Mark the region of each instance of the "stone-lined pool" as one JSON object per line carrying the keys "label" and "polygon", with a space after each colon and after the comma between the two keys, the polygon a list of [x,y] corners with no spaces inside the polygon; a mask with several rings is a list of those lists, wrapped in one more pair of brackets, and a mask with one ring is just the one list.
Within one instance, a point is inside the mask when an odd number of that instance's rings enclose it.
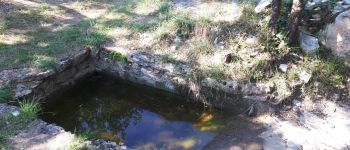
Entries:
{"label": "stone-lined pool", "polygon": [[57,103],[53,106],[47,108],[41,118],[50,123],[55,123],[72,132],[92,132],[96,134],[98,138],[122,143],[130,148],[167,149],[201,149],[209,143],[225,125],[226,121],[225,117],[222,112],[205,108],[188,102],[182,97],[160,90],[116,79],[105,74],[97,73],[79,83],[66,93],[54,98]]}

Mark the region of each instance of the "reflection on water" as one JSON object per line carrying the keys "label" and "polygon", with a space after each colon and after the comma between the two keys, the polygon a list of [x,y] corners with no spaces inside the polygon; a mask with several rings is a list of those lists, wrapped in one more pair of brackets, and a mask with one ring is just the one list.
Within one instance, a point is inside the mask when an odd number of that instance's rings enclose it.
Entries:
{"label": "reflection on water", "polygon": [[173,149],[201,149],[214,138],[216,132],[224,125],[223,118],[219,112],[212,111],[208,111],[188,103],[181,97],[159,90],[137,85],[114,79],[105,75],[95,75],[77,86],[70,92],[59,97],[59,103],[42,116],[45,121],[58,124],[67,130],[83,132],[87,130],[96,132],[99,138],[124,143],[126,146],[134,148],[150,148]]}

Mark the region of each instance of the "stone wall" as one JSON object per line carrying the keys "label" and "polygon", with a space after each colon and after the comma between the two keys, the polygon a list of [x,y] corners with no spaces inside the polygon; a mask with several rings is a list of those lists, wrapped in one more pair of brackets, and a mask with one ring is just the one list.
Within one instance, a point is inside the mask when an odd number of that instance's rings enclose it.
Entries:
{"label": "stone wall", "polygon": [[[254,104],[259,112],[268,112],[269,104],[265,102],[267,96],[271,91],[270,85],[266,84],[256,84],[252,83],[246,84],[240,84],[234,80],[219,80],[208,78],[198,79],[191,67],[184,63],[180,62],[175,63],[166,61],[162,56],[139,51],[128,51],[121,48],[113,47],[93,53],[95,54],[96,70],[102,72],[110,74],[122,79],[164,90],[186,97],[194,102],[198,102],[207,106],[213,106],[228,111],[243,112],[253,104]],[[118,61],[118,58],[111,58],[109,53],[118,53],[126,57],[128,61]]]}
{"label": "stone wall", "polygon": [[[266,102],[266,98],[272,93],[273,85],[269,84],[257,83],[240,84],[234,80],[219,80],[208,78],[199,79],[194,70],[184,62],[178,62],[176,63],[165,60],[163,56],[140,51],[121,51],[117,48],[112,48],[101,51],[83,51],[75,55],[59,61],[55,70],[45,70],[47,71],[26,68],[22,69],[5,70],[0,72],[0,87],[7,85],[11,85],[13,90],[13,96],[17,99],[36,96],[44,99],[46,104],[51,103],[47,100],[53,100],[49,97],[55,97],[61,93],[69,89],[76,81],[89,74],[96,71],[107,73],[119,78],[141,84],[168,91],[185,97],[194,102],[222,109],[228,111],[243,112],[253,104],[255,109],[261,112],[267,112],[269,109],[269,103]],[[111,57],[110,53],[116,53],[125,55],[125,60]]]}
{"label": "stone wall", "polygon": [[53,70],[41,70],[30,68],[26,68],[9,70],[5,70],[0,72],[0,88],[6,86],[10,86],[12,90],[13,96],[15,99],[19,99],[36,96],[42,98],[47,103],[48,97],[58,93],[57,92],[68,87],[73,84],[79,79],[95,71],[95,65],[93,60],[91,56],[91,51],[82,51],[82,52],[67,58],[59,61],[55,69]]}

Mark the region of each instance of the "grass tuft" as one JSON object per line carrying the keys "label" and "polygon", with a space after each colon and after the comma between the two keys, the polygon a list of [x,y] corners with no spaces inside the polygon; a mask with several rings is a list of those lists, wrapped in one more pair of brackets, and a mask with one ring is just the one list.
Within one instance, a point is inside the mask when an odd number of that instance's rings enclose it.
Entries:
{"label": "grass tuft", "polygon": [[162,56],[162,60],[168,62],[172,63],[176,65],[180,65],[178,64],[182,63],[173,56],[168,54],[166,54]]}
{"label": "grass tuft", "polygon": [[41,108],[39,100],[40,99],[35,98],[28,100],[29,99],[25,99],[21,101],[19,101],[19,104],[22,116],[24,116],[26,118],[30,119],[34,119],[38,114],[41,110]]}
{"label": "grass tuft", "polygon": [[39,56],[35,62],[35,66],[41,69],[49,69],[54,70],[56,67],[57,63],[56,59],[55,59],[51,57]]}
{"label": "grass tuft", "polygon": [[189,18],[185,16],[181,16],[175,19],[175,24],[177,27],[178,28],[176,32],[176,36],[180,37],[181,38],[188,38],[190,35],[192,31],[195,24],[195,22]]}
{"label": "grass tuft", "polygon": [[97,133],[92,131],[88,130],[81,132],[77,132],[75,129],[74,134],[74,138],[72,142],[69,147],[69,149],[76,150],[88,149],[87,148],[86,141],[88,140],[92,140],[97,138]]}
{"label": "grass tuft", "polygon": [[115,59],[121,62],[126,63],[127,61],[127,56],[119,52],[113,51],[108,54],[108,55],[110,59]]}

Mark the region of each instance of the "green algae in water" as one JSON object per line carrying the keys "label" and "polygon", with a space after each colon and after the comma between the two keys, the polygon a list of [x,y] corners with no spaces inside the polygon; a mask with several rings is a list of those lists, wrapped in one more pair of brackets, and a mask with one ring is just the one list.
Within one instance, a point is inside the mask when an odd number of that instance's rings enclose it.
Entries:
{"label": "green algae in water", "polygon": [[89,131],[96,133],[97,137],[103,139],[122,143],[131,148],[152,149],[200,149],[210,142],[224,125],[224,118],[220,112],[206,110],[200,106],[189,103],[183,98],[173,94],[160,90],[138,85],[115,79],[106,75],[97,74],[80,83],[67,93],[57,98],[55,106],[46,111],[42,117],[45,121],[58,124],[67,130],[80,132]]}

